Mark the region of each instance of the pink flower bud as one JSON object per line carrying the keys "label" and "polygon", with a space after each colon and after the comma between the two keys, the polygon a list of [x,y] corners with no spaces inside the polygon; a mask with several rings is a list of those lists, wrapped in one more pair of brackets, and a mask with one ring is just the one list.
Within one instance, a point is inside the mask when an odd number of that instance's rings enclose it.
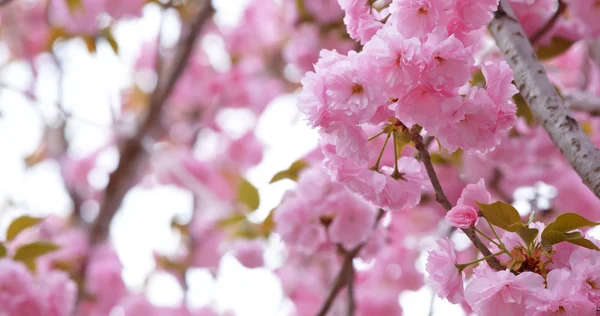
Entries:
{"label": "pink flower bud", "polygon": [[455,227],[460,228],[468,228],[475,225],[478,220],[478,212],[472,207],[468,205],[457,205],[448,212],[445,217],[447,223]]}

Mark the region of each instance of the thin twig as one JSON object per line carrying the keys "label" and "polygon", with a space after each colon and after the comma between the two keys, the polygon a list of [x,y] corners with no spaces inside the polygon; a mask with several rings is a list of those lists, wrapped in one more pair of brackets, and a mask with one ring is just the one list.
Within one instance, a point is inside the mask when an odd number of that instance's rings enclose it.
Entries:
{"label": "thin twig", "polygon": [[93,223],[89,241],[93,245],[106,239],[111,221],[120,206],[127,192],[134,184],[144,156],[143,141],[159,123],[163,105],[186,66],[196,44],[198,36],[206,22],[210,19],[214,11],[210,1],[206,0],[204,6],[198,14],[187,37],[183,38],[179,45],[177,53],[174,59],[174,65],[170,72],[164,71],[165,80],[158,80],[159,84],[152,95],[147,115],[134,136],[128,139],[122,144],[120,152],[120,160],[117,168],[112,174],[107,185],[97,219]]}
{"label": "thin twig", "polygon": [[[419,152],[421,160],[424,165],[432,185],[436,194],[436,201],[441,204],[446,211],[450,210],[452,206],[444,192],[431,161],[430,155],[424,143],[423,138],[420,134],[417,126],[413,126],[410,130],[415,147]],[[490,251],[481,240],[473,229],[469,228],[465,229],[461,229],[483,256],[489,256],[492,254]],[[497,270],[506,270],[495,257],[491,257],[486,260],[490,267]]]}
{"label": "thin twig", "polygon": [[549,80],[543,67],[510,6],[507,0],[501,0],[498,9],[488,27],[497,44],[514,73],[514,80],[516,85],[538,122],[541,122],[551,139],[583,181],[597,197],[600,197],[600,151],[571,115],[563,100]]}
{"label": "thin twig", "polygon": [[347,311],[347,316],[353,316],[355,312],[356,306],[354,290],[355,273],[354,269],[350,269],[349,276],[348,275],[347,296],[347,302],[348,306]]}
{"label": "thin twig", "polygon": [[563,14],[567,7],[567,5],[562,0],[558,0],[558,7],[556,11],[550,19],[531,37],[530,41],[533,46],[536,42],[537,42],[553,28],[557,21],[559,17]]}
{"label": "thin twig", "polygon": [[503,175],[499,168],[493,168],[492,178],[489,183],[489,188],[493,190],[498,196],[502,200],[508,202],[512,202],[512,198],[507,194],[500,188],[500,181],[502,180],[503,176]]}

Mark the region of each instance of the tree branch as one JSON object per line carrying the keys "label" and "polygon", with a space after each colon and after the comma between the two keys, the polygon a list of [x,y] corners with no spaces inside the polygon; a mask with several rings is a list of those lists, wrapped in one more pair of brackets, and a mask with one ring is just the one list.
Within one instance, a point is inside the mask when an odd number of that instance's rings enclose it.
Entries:
{"label": "tree branch", "polygon": [[0,6],[3,6],[8,4],[12,2],[14,0],[0,0]]}
{"label": "tree branch", "polygon": [[550,19],[534,34],[530,40],[531,44],[533,45],[538,41],[552,29],[560,16],[566,10],[567,6],[562,0],[558,0],[558,7],[556,11]]}
{"label": "tree branch", "polygon": [[548,79],[545,72],[521,26],[515,17],[514,13],[506,0],[501,0],[498,9],[488,27],[490,32],[495,39],[506,60],[513,70],[515,83],[536,118],[543,126],[554,143],[569,162],[573,168],[597,197],[600,197],[600,151],[581,128],[577,122],[570,114],[564,102]]}
{"label": "tree branch", "polygon": [[349,276],[348,275],[347,296],[347,302],[348,306],[347,311],[347,316],[353,316],[355,312],[356,306],[354,291],[355,272],[354,269],[350,269]]}
{"label": "tree branch", "polygon": [[[344,254],[344,257],[341,269],[335,279],[332,287],[326,299],[319,310],[316,316],[325,316],[330,309],[336,297],[343,288],[347,286],[349,287],[348,292],[349,290],[348,296],[349,300],[348,305],[348,315],[352,316],[355,310],[354,291],[353,284],[355,275],[354,274],[353,260],[357,256],[361,249],[365,246],[366,242],[365,242],[348,251],[347,251],[338,245],[338,250]],[[379,209],[374,226],[374,229],[385,214],[384,209]]]}
{"label": "tree branch", "polygon": [[600,116],[600,97],[588,93],[581,92],[577,93],[572,93],[564,96],[564,100],[570,110],[574,111],[584,112],[594,116]]}
{"label": "tree branch", "polygon": [[588,48],[588,53],[590,57],[590,58],[596,65],[596,66],[600,68],[600,38],[596,38],[598,39],[587,40]]}
{"label": "tree branch", "polygon": [[330,309],[336,297],[341,290],[348,284],[354,273],[353,260],[360,251],[365,244],[361,244],[350,251],[345,253],[342,265],[340,271],[336,277],[332,288],[327,297],[325,301],[319,310],[317,314],[319,316],[325,316]]}
{"label": "tree branch", "polygon": [[[432,163],[430,155],[424,143],[423,138],[420,134],[419,128],[415,124],[410,131],[415,147],[419,152],[420,157],[425,167],[431,183],[436,193],[436,201],[442,205],[447,212],[452,208],[452,204],[449,201],[442,188]],[[466,229],[461,229],[483,256],[489,256],[492,254],[485,244],[484,244],[471,227]],[[506,270],[494,256],[486,260],[489,266],[496,270]]]}
{"label": "tree branch", "polygon": [[93,245],[106,239],[111,221],[122,202],[126,193],[134,184],[144,156],[143,141],[159,123],[163,105],[183,71],[194,48],[198,37],[204,25],[210,18],[214,11],[210,1],[205,0],[205,4],[200,10],[187,36],[178,44],[178,50],[174,59],[174,65],[172,69],[164,72],[165,80],[159,78],[157,86],[151,97],[148,112],[135,135],[125,140],[120,149],[120,159],[117,168],[111,175],[102,201],[97,219],[93,223],[89,242]]}

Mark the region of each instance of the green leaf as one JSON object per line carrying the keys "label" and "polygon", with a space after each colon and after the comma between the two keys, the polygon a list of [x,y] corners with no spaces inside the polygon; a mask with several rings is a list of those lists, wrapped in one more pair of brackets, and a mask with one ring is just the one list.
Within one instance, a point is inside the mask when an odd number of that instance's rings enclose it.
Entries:
{"label": "green leaf", "polygon": [[82,0],[65,0],[70,11],[73,12],[78,9],[83,8],[82,4]]}
{"label": "green leaf", "polygon": [[585,248],[593,250],[600,251],[600,248],[597,246],[592,242],[582,237],[583,238],[572,240],[568,240],[568,242],[578,245]]}
{"label": "green leaf", "polygon": [[260,231],[261,233],[265,238],[269,237],[269,236],[275,227],[274,215],[275,209],[273,209],[269,214],[265,220],[261,223],[260,227]]}
{"label": "green leaf", "polygon": [[2,243],[0,243],[0,258],[5,257],[7,254],[7,250],[4,244]]}
{"label": "green leaf", "polygon": [[450,164],[450,160],[442,156],[441,154],[437,153],[431,153],[430,155],[430,159],[432,163],[432,164],[437,165],[437,164],[442,165],[446,165]]}
{"label": "green leaf", "polygon": [[288,169],[281,171],[274,175],[270,182],[271,183],[277,182],[277,181],[285,179],[289,179],[294,181],[298,181],[297,180],[299,176],[299,173],[309,165],[306,161],[302,160],[297,160],[299,161],[294,162]]}
{"label": "green leaf", "polygon": [[520,231],[523,227],[520,216],[517,210],[511,205],[504,202],[499,201],[491,204],[482,204],[478,202],[476,203],[479,205],[480,209],[487,221],[491,224],[511,232],[516,232]]}
{"label": "green leaf", "polygon": [[219,220],[216,224],[216,226],[220,228],[225,228],[233,225],[238,224],[246,220],[246,216],[242,214],[234,214],[230,216]]}
{"label": "green leaf", "polygon": [[554,222],[549,224],[544,230],[541,235],[542,241],[552,245],[566,241],[589,249],[600,250],[597,246],[590,241],[584,238],[579,231],[569,232],[573,230],[585,227],[594,227],[600,224],[586,219],[579,214],[571,213],[565,213],[558,216]]}
{"label": "green leaf", "polygon": [[105,28],[102,33],[104,38],[109,44],[114,52],[114,53],[118,55],[119,51],[119,46],[110,28]]}
{"label": "green leaf", "polygon": [[550,44],[545,46],[542,46],[537,49],[537,57],[541,60],[552,58],[560,55],[568,50],[575,42],[559,37],[552,37]]}
{"label": "green leaf", "polygon": [[412,142],[412,135],[411,135],[409,130],[407,129],[403,131],[395,134],[396,144],[396,148],[398,155],[398,157],[400,157],[404,148]]}
{"label": "green leaf", "polygon": [[167,257],[168,256],[156,255],[155,258],[156,265],[164,269],[169,271],[174,272],[184,273],[187,268],[184,264],[173,260]]}
{"label": "green leaf", "polygon": [[600,223],[594,222],[589,220],[578,214],[574,213],[564,213],[557,217],[555,221],[547,226],[544,230],[544,232],[553,230],[560,232],[568,232],[577,229],[585,227],[592,227],[600,225]]}
{"label": "green leaf", "polygon": [[32,243],[26,244],[18,248],[13,258],[16,261],[20,261],[24,263],[31,271],[35,271],[35,260],[39,257],[59,249],[59,246],[55,244],[47,242],[34,242]]}
{"label": "green leaf", "polygon": [[516,113],[518,117],[521,117],[525,119],[528,124],[529,125],[533,124],[535,120],[535,119],[531,110],[523,98],[520,94],[515,94],[513,97],[513,101],[516,105],[517,109]]}
{"label": "green leaf", "polygon": [[39,218],[36,218],[28,216],[21,216],[12,221],[7,230],[6,237],[6,241],[11,241],[18,236],[18,234],[30,227],[34,226],[39,223],[43,219]]}
{"label": "green leaf", "polygon": [[472,86],[476,86],[485,87],[486,85],[486,81],[481,69],[478,70],[472,74],[471,80],[469,82]]}
{"label": "green leaf", "polygon": [[528,245],[532,244],[535,239],[538,235],[539,234],[539,230],[534,228],[531,228],[523,226],[517,233],[522,239],[525,243],[527,245]]}
{"label": "green leaf", "polygon": [[566,233],[553,230],[549,231],[544,230],[542,234],[542,245],[547,245],[549,246],[557,244],[561,242],[569,242],[589,249],[596,250],[600,251],[598,247],[590,241],[586,239],[582,236],[580,232],[576,232]]}
{"label": "green leaf", "polygon": [[249,182],[244,178],[242,178],[238,187],[238,201],[247,206],[251,211],[255,210],[259,207],[260,201],[260,197],[257,188]]}

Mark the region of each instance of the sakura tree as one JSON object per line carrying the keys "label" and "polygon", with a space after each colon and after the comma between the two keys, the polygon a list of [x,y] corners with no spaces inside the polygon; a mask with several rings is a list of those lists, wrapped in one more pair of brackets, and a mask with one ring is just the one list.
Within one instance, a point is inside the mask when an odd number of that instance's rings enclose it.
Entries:
{"label": "sakura tree", "polygon": [[[2,194],[6,204],[0,249],[0,316],[43,315],[232,315],[233,311],[211,299],[199,306],[190,303],[194,295],[190,272],[201,270],[219,279],[223,258],[231,256],[248,269],[261,269],[277,277],[284,298],[275,309],[279,315],[416,315],[415,303],[400,298],[425,289],[467,315],[600,315],[600,242],[597,227],[600,221],[600,1],[585,0],[250,0],[245,3],[199,0],[0,0],[0,35],[1,49],[0,92],[18,96],[33,110],[34,116],[2,115],[0,123],[39,128],[33,150],[4,154],[18,158],[22,177],[41,164],[53,166],[61,194],[69,199],[58,214],[39,214],[55,200],[39,194],[37,207],[18,205],[24,200],[9,187]],[[114,236],[114,221],[125,211],[128,198],[139,188],[175,188],[190,198],[190,218],[175,217],[162,222],[178,238],[170,252],[154,251],[151,267],[172,277],[185,298],[168,307],[150,300],[146,286],[136,289],[128,286],[118,245],[124,241]],[[291,95],[306,126],[314,131],[316,147],[285,163],[289,168],[268,175],[269,181],[253,181],[252,173],[271,162],[259,125],[277,123],[267,112]],[[71,110],[69,95],[92,93],[89,106],[101,106],[110,117],[95,142],[77,126],[91,124]],[[84,74],[77,85],[66,79],[73,71],[71,50],[81,52],[96,66],[108,55],[121,64],[121,73],[109,73],[102,88],[93,74]],[[124,36],[126,26],[140,23],[133,36],[150,39],[133,46]],[[225,6],[239,8],[237,23],[224,24]],[[134,221],[138,228],[160,214],[148,212]],[[284,183],[288,189],[281,197],[264,188]],[[154,14],[153,30],[142,23]],[[7,135],[12,144],[25,136]],[[13,68],[28,75],[21,81]]]}

